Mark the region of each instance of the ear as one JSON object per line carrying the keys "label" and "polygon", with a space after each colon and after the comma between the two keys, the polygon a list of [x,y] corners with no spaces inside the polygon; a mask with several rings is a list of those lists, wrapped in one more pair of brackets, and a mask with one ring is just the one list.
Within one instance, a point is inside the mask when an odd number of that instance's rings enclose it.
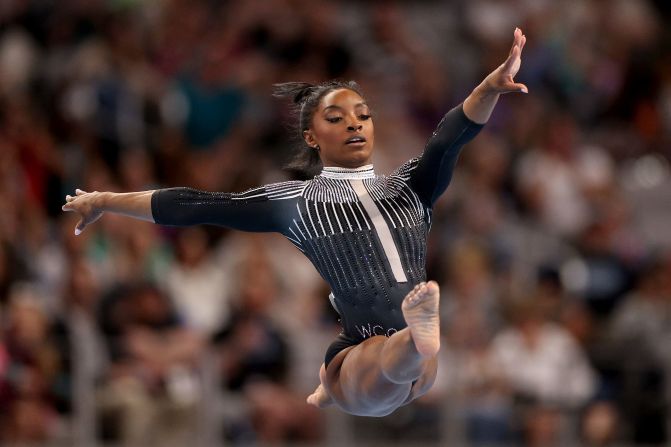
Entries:
{"label": "ear", "polygon": [[317,148],[318,144],[314,136],[312,131],[308,129],[308,130],[303,131],[303,137],[307,145],[312,148]]}

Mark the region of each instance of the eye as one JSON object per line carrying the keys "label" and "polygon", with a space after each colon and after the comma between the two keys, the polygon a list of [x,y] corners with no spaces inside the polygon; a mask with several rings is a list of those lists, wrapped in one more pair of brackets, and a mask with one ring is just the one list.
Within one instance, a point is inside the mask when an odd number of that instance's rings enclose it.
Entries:
{"label": "eye", "polygon": [[326,120],[331,123],[335,123],[341,121],[342,119],[342,117],[330,117],[326,118]]}
{"label": "eye", "polygon": [[372,116],[369,114],[363,114],[359,116],[359,119],[362,120],[367,120],[371,118]]}

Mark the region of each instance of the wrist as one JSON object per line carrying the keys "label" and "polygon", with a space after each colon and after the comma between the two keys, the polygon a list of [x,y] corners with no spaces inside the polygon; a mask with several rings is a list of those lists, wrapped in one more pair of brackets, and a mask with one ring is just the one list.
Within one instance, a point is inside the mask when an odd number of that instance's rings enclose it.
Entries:
{"label": "wrist", "polygon": [[500,94],[488,80],[486,77],[473,91],[472,94],[480,101],[484,101],[493,98],[497,98]]}
{"label": "wrist", "polygon": [[110,193],[108,192],[100,192],[96,194],[96,195],[93,202],[94,208],[104,212],[108,209],[109,205]]}
{"label": "wrist", "polygon": [[486,80],[479,84],[466,99],[463,104],[463,111],[467,118],[477,124],[484,124],[488,121],[500,95],[498,92],[494,91],[487,85]]}

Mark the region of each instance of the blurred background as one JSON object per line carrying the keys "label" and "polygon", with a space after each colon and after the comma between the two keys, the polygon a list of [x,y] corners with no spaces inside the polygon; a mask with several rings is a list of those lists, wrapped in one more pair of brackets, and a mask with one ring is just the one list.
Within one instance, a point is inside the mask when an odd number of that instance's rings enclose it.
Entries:
{"label": "blurred background", "polygon": [[[670,445],[671,441],[671,93],[671,4],[663,0],[534,0],[388,1],[230,0],[1,0],[0,5],[0,445],[250,445],[588,445]],[[431,394],[383,419],[359,418],[306,406],[305,397],[315,388],[325,349],[339,329],[326,286],[300,252],[278,235],[251,235],[213,227],[165,228],[108,214],[77,238],[72,234],[77,217],[59,211],[65,195],[79,187],[86,190],[135,191],[175,185],[230,192],[299,176],[281,169],[292,156],[289,106],[270,97],[273,82],[357,79],[373,108],[376,130],[375,170],[383,175],[419,153],[438,121],[508,55],[515,25],[522,27],[528,39],[518,80],[529,85],[530,94],[504,96],[484,131],[465,148],[449,191],[437,204],[429,242],[428,273],[442,286],[442,342],[440,374]]]}

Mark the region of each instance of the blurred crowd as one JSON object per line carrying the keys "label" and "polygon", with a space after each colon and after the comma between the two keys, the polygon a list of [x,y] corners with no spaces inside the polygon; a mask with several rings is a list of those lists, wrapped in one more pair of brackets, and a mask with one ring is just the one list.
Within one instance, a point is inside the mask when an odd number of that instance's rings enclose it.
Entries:
{"label": "blurred crowd", "polygon": [[[7,0],[0,2],[0,444],[238,445],[251,443],[452,445],[667,445],[671,440],[671,197],[671,6],[663,0],[507,0],[320,2],[305,0]],[[358,80],[372,106],[376,129],[375,171],[383,175],[419,153],[438,121],[507,56],[515,26],[521,26],[528,39],[519,76],[531,94],[504,96],[483,132],[465,148],[450,188],[436,206],[429,244],[428,275],[441,283],[442,352],[439,377],[431,394],[383,419],[355,418],[306,406],[305,397],[315,388],[325,349],[340,329],[323,280],[294,247],[277,235],[240,233],[216,227],[167,228],[108,214],[78,237],[72,234],[77,217],[60,211],[65,196],[76,189],[124,192],[180,185],[215,191],[235,191],[303,175],[281,169],[291,157],[295,139],[288,105],[271,98],[272,83],[340,78]]]}

